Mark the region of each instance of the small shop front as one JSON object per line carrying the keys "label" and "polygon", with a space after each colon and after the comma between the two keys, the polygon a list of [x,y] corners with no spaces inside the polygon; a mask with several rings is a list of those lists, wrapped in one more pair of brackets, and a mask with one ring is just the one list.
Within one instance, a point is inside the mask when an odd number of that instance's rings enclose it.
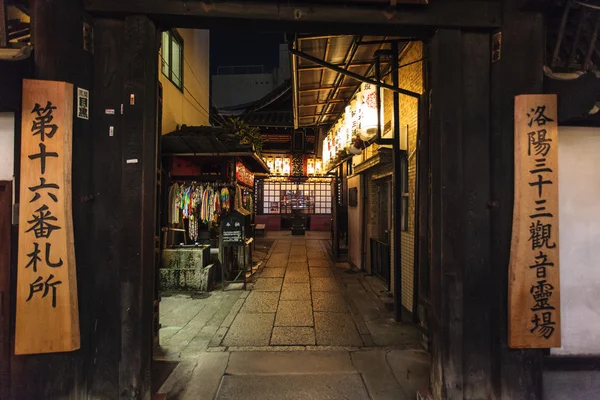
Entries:
{"label": "small shop front", "polygon": [[[267,168],[258,155],[249,149],[243,151],[221,142],[211,132],[188,132],[166,135],[162,138],[163,168],[162,180],[161,229],[162,239],[161,248],[160,291],[210,291],[220,282],[222,286],[227,282],[244,278],[243,274],[252,270],[252,242],[254,235],[254,172],[266,173]],[[242,236],[234,248],[228,244],[223,234],[222,219],[235,214],[242,220],[240,231]],[[197,149],[189,154],[189,148]]]}
{"label": "small shop front", "polygon": [[265,157],[265,161],[271,172],[269,176],[257,181],[256,200],[256,224],[265,224],[265,230],[270,231],[289,230],[300,221],[306,230],[315,231],[331,231],[332,179],[323,173],[321,159],[314,158],[306,155],[291,155],[270,155]]}

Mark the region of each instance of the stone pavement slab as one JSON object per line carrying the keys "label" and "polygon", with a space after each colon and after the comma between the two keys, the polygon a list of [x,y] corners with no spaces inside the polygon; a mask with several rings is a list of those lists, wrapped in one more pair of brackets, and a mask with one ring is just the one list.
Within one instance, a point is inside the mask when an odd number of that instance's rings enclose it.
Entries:
{"label": "stone pavement slab", "polygon": [[392,350],[387,353],[387,360],[396,379],[407,395],[411,399],[415,398],[417,391],[423,387],[429,385],[429,380],[430,358],[429,354],[423,350]]}
{"label": "stone pavement slab", "polygon": [[272,255],[269,259],[266,264],[266,267],[285,267],[287,264],[289,256],[288,253],[277,253]]}
{"label": "stone pavement slab", "polygon": [[334,374],[277,375],[228,375],[224,377],[216,399],[221,400],[237,400],[241,399],[252,400],[301,400],[333,399],[364,400],[369,398],[359,373],[336,373]]}
{"label": "stone pavement slab", "polygon": [[[368,390],[372,400],[409,400],[396,379],[389,366],[386,359],[387,354],[385,350],[379,350],[375,351],[360,351],[351,353],[352,360],[354,365],[361,374]],[[409,399],[416,399],[416,394]]]}
{"label": "stone pavement slab", "polygon": [[340,290],[339,286],[334,278],[311,278],[311,288],[313,292],[319,291],[332,292],[339,292]]}
{"label": "stone pavement slab", "polygon": [[309,274],[308,270],[287,270],[285,276],[284,280],[284,284],[293,283],[301,283],[303,282],[308,283],[309,281]]}
{"label": "stone pavement slab", "polygon": [[273,329],[270,345],[315,345],[315,332],[313,327],[291,327],[275,326]]}
{"label": "stone pavement slab", "polygon": [[281,301],[290,300],[311,300],[311,295],[310,286],[308,282],[303,283],[284,283],[283,286],[280,298]]}
{"label": "stone pavement slab", "polygon": [[345,351],[331,351],[287,352],[260,351],[262,352],[238,352],[232,353],[226,373],[235,375],[238,374],[281,374],[292,373],[296,374],[327,373],[349,373],[356,372],[349,353]]}
{"label": "stone pavement slab", "polygon": [[283,277],[285,273],[285,269],[284,267],[278,268],[280,267],[273,267],[271,268],[264,268],[260,274],[260,277],[267,278]]}
{"label": "stone pavement slab", "polygon": [[288,262],[287,269],[288,271],[296,269],[303,269],[308,270],[308,263],[305,261],[295,260],[291,260]]}
{"label": "stone pavement slab", "polygon": [[258,278],[253,288],[254,291],[271,291],[280,292],[283,281],[283,278]]}
{"label": "stone pavement slab", "polygon": [[230,328],[222,343],[225,346],[267,346],[269,343],[273,326],[275,315],[274,313],[239,313]]}
{"label": "stone pavement slab", "polygon": [[308,263],[311,268],[330,268],[334,265],[329,261],[327,260],[317,259],[310,259],[309,258]]}
{"label": "stone pavement slab", "polygon": [[314,314],[317,345],[348,346],[362,346],[363,343],[350,314],[346,313],[316,312]]}
{"label": "stone pavement slab", "polygon": [[293,300],[291,301],[280,301],[277,311],[275,322],[276,326],[314,326],[312,305],[310,301],[302,300]]}
{"label": "stone pavement slab", "polygon": [[348,309],[345,302],[344,298],[341,294],[334,292],[313,292],[312,295],[313,307],[314,311],[329,312],[348,313]]}
{"label": "stone pavement slab", "polygon": [[277,311],[277,306],[279,299],[279,292],[274,292],[252,291],[246,300],[243,307],[242,306],[241,312],[246,313],[273,313]]}
{"label": "stone pavement slab", "polygon": [[320,278],[334,278],[333,272],[329,268],[325,268],[311,267],[310,270],[310,275],[311,277]]}
{"label": "stone pavement slab", "polygon": [[158,392],[167,394],[168,399],[179,400],[213,399],[218,391],[223,373],[224,373],[230,354],[223,352],[217,352],[213,353],[205,353],[194,362],[188,361],[179,364],[161,387]]}

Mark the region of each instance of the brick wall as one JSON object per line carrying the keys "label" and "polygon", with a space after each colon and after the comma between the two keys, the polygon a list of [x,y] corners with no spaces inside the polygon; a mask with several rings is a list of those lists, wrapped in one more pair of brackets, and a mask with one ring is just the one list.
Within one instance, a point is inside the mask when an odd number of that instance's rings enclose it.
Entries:
{"label": "brick wall", "polygon": [[[415,229],[416,157],[415,149],[417,141],[418,115],[418,100],[408,96],[400,95],[400,127],[408,125],[408,180],[409,195],[408,200],[408,230],[401,233],[402,255],[402,303],[405,308],[411,311],[413,306],[414,276],[414,249]],[[367,181],[367,205],[365,218],[367,238],[366,247],[366,270],[371,273],[369,237],[379,239],[380,227],[380,202],[378,188],[379,183],[373,180],[374,176],[390,172],[394,169],[392,165],[383,165],[372,169],[365,173]],[[423,94],[422,63],[419,62],[399,69],[399,87]],[[391,130],[388,134],[384,133],[393,127],[393,95],[391,91],[383,90],[384,102],[384,111],[382,132],[384,137],[391,137]],[[422,59],[423,46],[421,42],[412,42],[403,52],[400,57],[400,65]],[[372,145],[363,151],[362,155],[354,160],[355,164],[365,160],[376,154],[379,145]],[[395,199],[389,221],[393,221],[395,212],[400,210],[401,199]],[[391,292],[395,294],[393,265],[391,275]],[[395,233],[391,223],[390,243],[393,243]],[[391,79],[389,75],[384,82],[391,84]],[[392,247],[392,260],[396,250]]]}
{"label": "brick wall", "polygon": [[[412,311],[413,304],[414,278],[415,267],[414,262],[415,246],[414,248],[416,218],[415,211],[416,177],[416,152],[418,121],[418,100],[408,96],[400,95],[400,127],[408,125],[408,180],[409,184],[408,209],[408,231],[402,233],[402,303],[408,310]],[[401,88],[423,94],[423,62],[418,62],[399,69],[399,84]],[[405,64],[422,59],[423,44],[419,42],[411,42],[400,57],[400,65]]]}

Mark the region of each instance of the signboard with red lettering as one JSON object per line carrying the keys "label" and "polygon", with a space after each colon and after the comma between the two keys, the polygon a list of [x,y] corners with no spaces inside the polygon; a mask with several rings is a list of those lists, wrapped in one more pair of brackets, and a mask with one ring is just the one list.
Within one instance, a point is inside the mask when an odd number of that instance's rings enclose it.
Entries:
{"label": "signboard with red lettering", "polygon": [[254,187],[254,175],[251,171],[246,168],[242,162],[238,160],[236,163],[236,180],[250,187]]}
{"label": "signboard with red lettering", "polygon": [[80,348],[80,340],[71,198],[71,172],[73,105],[74,89],[71,83],[34,80],[24,80],[22,118],[20,184],[19,232],[17,276],[15,354],[32,354],[73,351]]}
{"label": "signboard with red lettering", "polygon": [[561,326],[559,272],[558,181],[558,147],[557,100],[556,95],[520,95],[515,98],[515,142],[514,201],[513,224],[509,271],[509,347],[514,348],[552,348],[561,346]]}

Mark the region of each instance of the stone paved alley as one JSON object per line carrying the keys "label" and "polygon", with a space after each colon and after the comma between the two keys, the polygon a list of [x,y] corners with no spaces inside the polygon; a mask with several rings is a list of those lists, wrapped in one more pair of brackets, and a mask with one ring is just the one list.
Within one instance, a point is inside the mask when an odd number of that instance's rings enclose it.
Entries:
{"label": "stone paved alley", "polygon": [[[168,399],[234,399],[238,398],[283,399],[311,398],[392,399],[415,398],[418,383],[427,383],[428,357],[420,345],[420,333],[414,324],[395,322],[386,304],[390,302],[383,284],[376,278],[352,271],[347,263],[333,263],[329,254],[327,241],[317,238],[284,236],[274,241],[253,283],[249,284],[247,291],[238,290],[214,291],[207,297],[179,294],[161,298],[160,348],[156,351],[155,358],[176,367],[159,392],[168,394]],[[272,398],[269,388],[273,385],[281,387]],[[420,372],[411,377],[411,372]]]}

